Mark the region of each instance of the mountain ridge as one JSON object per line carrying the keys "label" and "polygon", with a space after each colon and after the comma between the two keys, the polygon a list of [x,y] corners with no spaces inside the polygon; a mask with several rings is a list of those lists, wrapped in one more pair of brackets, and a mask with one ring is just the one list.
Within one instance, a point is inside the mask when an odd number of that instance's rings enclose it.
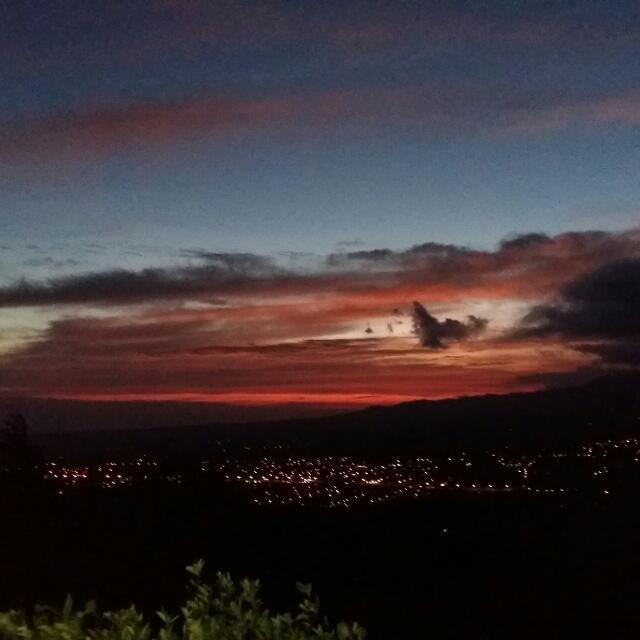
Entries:
{"label": "mountain ridge", "polygon": [[284,447],[288,450],[318,454],[374,455],[432,453],[471,449],[507,448],[514,450],[545,449],[570,446],[587,441],[640,434],[640,373],[630,372],[605,376],[579,386],[500,395],[469,396],[443,400],[422,400],[387,406],[374,406],[357,411],[328,416],[240,423],[219,423],[61,434],[41,434],[35,437],[40,445],[53,452],[89,452],[93,454],[143,453],[184,454],[256,451]]}

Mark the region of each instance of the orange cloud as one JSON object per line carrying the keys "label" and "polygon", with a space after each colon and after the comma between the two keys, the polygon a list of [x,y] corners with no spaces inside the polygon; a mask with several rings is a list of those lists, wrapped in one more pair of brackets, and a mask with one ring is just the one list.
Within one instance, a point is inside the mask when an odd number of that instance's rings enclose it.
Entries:
{"label": "orange cloud", "polygon": [[231,402],[249,405],[280,404],[303,404],[342,407],[389,403],[420,398],[439,398],[482,393],[500,393],[539,386],[526,378],[544,372],[567,372],[596,360],[595,356],[577,352],[564,345],[547,341],[509,342],[488,340],[450,346],[448,350],[435,353],[418,347],[414,338],[387,338],[352,340],[312,340],[234,345],[226,335],[223,343],[216,343],[220,336],[207,330],[208,321],[196,318],[146,320],[138,324],[120,319],[85,319],[54,322],[43,339],[12,355],[0,374],[0,389],[24,395],[93,400],[191,400],[201,402]]}
{"label": "orange cloud", "polygon": [[[380,250],[345,253],[326,257],[314,270],[291,271],[262,256],[203,253],[200,264],[166,270],[121,271],[71,276],[43,283],[24,282],[0,290],[0,305],[11,307],[46,305],[54,315],[65,304],[65,317],[52,320],[39,336],[32,335],[1,358],[0,393],[93,399],[172,399],[264,405],[270,402],[327,406],[356,406],[419,398],[440,398],[463,394],[498,393],[540,386],[544,374],[564,374],[599,363],[599,353],[551,336],[506,341],[490,312],[493,306],[524,305],[553,299],[575,278],[617,259],[637,255],[640,251],[638,231],[615,234],[596,232],[562,234],[552,238],[538,234],[515,237],[502,243],[494,252],[431,244],[420,245],[403,251]],[[414,299],[424,302],[437,317],[443,312],[463,321],[476,302],[483,302],[482,315],[489,318],[489,334],[466,336],[467,340],[437,353],[420,347],[411,332],[410,304]],[[82,311],[91,305],[103,308],[99,316]],[[376,329],[364,332],[370,321]]]}

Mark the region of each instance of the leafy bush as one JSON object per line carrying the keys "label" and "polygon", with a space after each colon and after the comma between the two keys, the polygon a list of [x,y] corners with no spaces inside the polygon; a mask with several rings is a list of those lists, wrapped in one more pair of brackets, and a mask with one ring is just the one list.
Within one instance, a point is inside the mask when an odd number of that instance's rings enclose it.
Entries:
{"label": "leafy bush", "polygon": [[272,614],[258,597],[260,586],[258,581],[243,580],[235,583],[228,574],[218,573],[215,587],[201,581],[202,560],[186,568],[189,573],[189,598],[178,615],[172,615],[163,610],[158,612],[157,624],[152,624],[133,606],[127,609],[99,614],[93,601],[80,610],[74,610],[72,599],[68,596],[62,610],[38,606],[32,616],[14,610],[0,614],[0,637],[10,640],[327,640],[363,640],[367,633],[356,623],[349,625],[341,622],[334,628],[318,616],[319,600],[312,594],[310,586],[298,584],[298,590],[304,595],[297,614]]}

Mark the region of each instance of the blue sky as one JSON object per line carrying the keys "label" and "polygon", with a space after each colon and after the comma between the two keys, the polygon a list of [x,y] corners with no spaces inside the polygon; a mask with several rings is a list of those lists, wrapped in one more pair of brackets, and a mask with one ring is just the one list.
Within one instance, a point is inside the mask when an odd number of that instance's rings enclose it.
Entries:
{"label": "blue sky", "polygon": [[[489,247],[508,234],[537,230],[554,233],[571,229],[630,227],[637,218],[638,195],[640,43],[633,35],[640,22],[636,3],[565,2],[533,3],[258,3],[148,2],[117,2],[95,8],[79,2],[26,2],[3,7],[4,77],[0,114],[5,137],[18,130],[14,153],[3,154],[0,187],[3,237],[14,247],[55,241],[211,248],[265,253],[285,250],[327,252],[343,241],[361,241],[364,245],[400,247],[427,240]],[[135,107],[178,105],[224,95],[237,99],[285,102],[301,94],[309,104],[335,93],[347,93],[346,106],[322,122],[296,112],[277,122],[218,131],[184,131],[157,143],[117,138],[108,149],[94,150],[89,139],[70,149],[65,137],[73,136],[74,123],[97,110],[119,113]],[[70,121],[61,139],[34,145],[42,127],[59,118]],[[612,99],[624,102],[617,117],[598,117],[598,104]],[[559,107],[571,112],[551,126]]]}
{"label": "blue sky", "polygon": [[625,131],[606,131],[578,136],[565,132],[532,140],[423,139],[386,135],[375,139],[265,140],[246,143],[201,144],[178,150],[161,150],[152,156],[121,153],[91,161],[90,167],[67,161],[43,167],[35,174],[23,167],[5,170],[2,185],[4,242],[21,254],[23,245],[49,246],[53,243],[88,244],[186,248],[199,247],[222,251],[298,251],[327,253],[343,241],[357,241],[368,247],[404,247],[427,240],[489,248],[508,234],[531,231],[558,232],[593,228],[612,229],[630,227],[638,216],[640,145],[636,135]]}

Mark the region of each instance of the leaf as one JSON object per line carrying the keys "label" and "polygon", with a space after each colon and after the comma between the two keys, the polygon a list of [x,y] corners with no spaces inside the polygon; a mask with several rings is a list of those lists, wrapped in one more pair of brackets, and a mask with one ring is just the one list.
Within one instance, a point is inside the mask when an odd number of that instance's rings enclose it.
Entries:
{"label": "leaf", "polygon": [[73,600],[70,594],[67,594],[63,607],[62,612],[62,618],[64,619],[69,618],[71,614],[73,609]]}
{"label": "leaf", "polygon": [[186,571],[197,578],[200,578],[205,562],[203,559],[200,559],[193,564],[186,567]]}
{"label": "leaf", "polygon": [[298,583],[297,588],[305,596],[296,615],[289,613],[271,615],[258,598],[259,583],[248,580],[235,581],[226,573],[218,573],[216,583],[211,585],[198,581],[205,562],[200,560],[187,568],[188,573],[196,578],[190,580],[191,596],[180,609],[181,615],[172,616],[164,608],[155,612],[163,626],[154,630],[134,605],[126,609],[105,612],[100,618],[86,618],[95,614],[96,608],[94,601],[89,601],[82,610],[74,611],[71,596],[67,596],[61,612],[45,607],[37,607],[31,619],[18,611],[0,612],[0,640],[245,640],[249,638],[256,640],[365,640],[365,630],[357,624],[350,625],[343,622],[334,627],[324,618],[318,618],[319,599],[312,595],[311,585]]}
{"label": "leaf", "polygon": [[167,626],[171,625],[178,620],[178,616],[172,616],[165,610],[163,609],[156,612],[157,615],[163,623]]}

